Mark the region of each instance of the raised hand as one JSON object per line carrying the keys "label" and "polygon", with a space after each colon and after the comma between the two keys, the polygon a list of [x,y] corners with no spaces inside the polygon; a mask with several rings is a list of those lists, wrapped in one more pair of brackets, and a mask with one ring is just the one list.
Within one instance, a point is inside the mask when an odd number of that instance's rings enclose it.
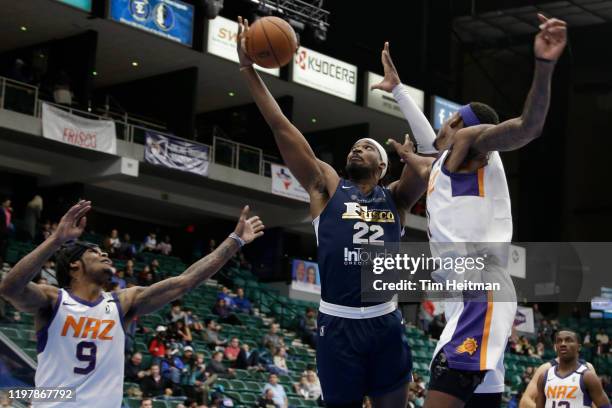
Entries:
{"label": "raised hand", "polygon": [[548,18],[541,14],[538,14],[538,18],[540,22],[540,31],[536,36],[534,43],[534,52],[536,57],[548,60],[555,61],[560,57],[567,43],[567,26],[566,22],[555,18]]}
{"label": "raised hand", "polygon": [[381,53],[381,60],[383,65],[384,71],[384,76],[383,80],[379,83],[371,86],[371,90],[377,89],[382,90],[387,92],[391,92],[397,85],[401,83],[399,76],[390,55],[389,47],[389,43],[385,41],[384,47]]}
{"label": "raised hand", "polygon": [[263,230],[265,227],[263,223],[258,216],[255,216],[248,218],[248,216],[250,209],[248,205],[242,209],[240,216],[239,221],[234,231],[238,236],[244,240],[247,244],[258,238],[264,234]]}
{"label": "raised hand", "polygon": [[408,134],[406,133],[404,143],[402,144],[390,138],[387,141],[387,145],[391,145],[395,150],[399,156],[401,162],[406,162],[410,156],[415,154],[415,147]]}
{"label": "raised hand", "polygon": [[238,16],[238,22],[239,28],[237,38],[237,51],[239,59],[239,63],[241,68],[248,67],[253,65],[253,61],[249,58],[246,52],[245,39],[249,29],[249,23],[247,19],[244,19],[240,16]]}
{"label": "raised hand", "polygon": [[86,219],[85,214],[92,208],[91,201],[81,200],[79,202],[69,209],[61,219],[56,230],[52,236],[58,243],[62,244],[68,241],[76,239],[82,234],[86,225]]}

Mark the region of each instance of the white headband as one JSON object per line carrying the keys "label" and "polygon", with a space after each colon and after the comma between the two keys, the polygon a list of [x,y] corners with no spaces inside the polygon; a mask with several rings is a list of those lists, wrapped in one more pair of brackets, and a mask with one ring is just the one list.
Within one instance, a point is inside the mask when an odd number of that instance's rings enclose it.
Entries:
{"label": "white headband", "polygon": [[370,143],[376,147],[379,152],[380,155],[384,164],[385,164],[385,168],[382,171],[379,179],[382,179],[385,175],[387,171],[388,167],[388,156],[386,151],[382,145],[378,142],[375,140],[371,138],[363,138],[354,143],[357,143],[361,141],[366,141]]}

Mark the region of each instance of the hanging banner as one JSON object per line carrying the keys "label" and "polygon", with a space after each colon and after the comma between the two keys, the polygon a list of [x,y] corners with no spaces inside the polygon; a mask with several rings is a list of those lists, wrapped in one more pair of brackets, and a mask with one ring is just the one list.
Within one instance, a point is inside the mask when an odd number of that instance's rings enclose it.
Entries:
{"label": "hanging banner", "polygon": [[272,180],[272,193],[278,195],[287,197],[306,202],[309,202],[309,196],[305,189],[299,184],[298,180],[294,177],[286,166],[275,164],[271,164]]}
{"label": "hanging banner", "polygon": [[[378,89],[370,90],[371,86],[382,81],[384,77],[372,72],[368,72],[367,77],[365,93],[365,105],[369,108],[373,109],[404,119],[404,116],[398,104],[395,100],[392,94]],[[404,84],[401,84],[422,112],[424,109],[424,91]]]}
{"label": "hanging banner", "polygon": [[207,176],[209,167],[209,147],[207,146],[186,141],[177,138],[148,131],[146,134],[145,157],[145,161],[149,163],[183,171],[189,172],[203,176]]}
{"label": "hanging banner", "polygon": [[535,331],[534,319],[533,310],[531,307],[526,307],[518,306],[517,312],[515,318],[514,324],[516,330],[520,332],[533,334]]}
{"label": "hanging banner", "polygon": [[42,108],[42,123],[43,137],[76,146],[92,150],[95,150],[111,154],[116,154],[116,139],[115,122],[108,120],[98,120],[88,119],[72,114],[48,104],[43,103]]}

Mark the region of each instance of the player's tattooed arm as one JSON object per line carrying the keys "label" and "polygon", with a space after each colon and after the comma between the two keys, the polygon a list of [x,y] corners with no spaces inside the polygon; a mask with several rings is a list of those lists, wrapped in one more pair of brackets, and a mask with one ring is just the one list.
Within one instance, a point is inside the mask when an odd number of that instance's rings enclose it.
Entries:
{"label": "player's tattooed arm", "polygon": [[534,51],[536,59],[534,76],[530,90],[520,117],[511,119],[493,127],[487,128],[473,141],[473,147],[480,152],[499,151],[509,151],[518,149],[541,135],[550,103],[551,89],[551,80],[556,62],[564,50],[567,40],[567,27],[564,21],[552,18],[548,19],[539,13],[538,17],[541,23],[540,30],[535,39],[534,46]]}
{"label": "player's tattooed arm", "polygon": [[[182,296],[199,285],[212,276],[225,265],[238,250],[240,246],[237,239],[228,237],[210,254],[190,266],[181,275],[163,280],[148,287],[136,287],[123,290],[119,294],[121,305],[126,314],[126,323],[136,316],[151,313],[161,308],[170,302]],[[233,234],[238,237],[246,244],[263,235],[264,224],[258,216],[248,217],[250,211],[249,206],[244,206]]]}
{"label": "player's tattooed arm", "polygon": [[540,376],[537,381],[538,381],[537,385],[536,408],[545,408],[546,401],[545,390],[545,379],[544,375],[540,375]]}
{"label": "player's tattooed arm", "polygon": [[337,173],[327,164],[317,159],[314,152],[304,136],[291,122],[285,115],[272,95],[254,68],[244,49],[244,38],[249,29],[248,21],[238,17],[239,29],[237,51],[239,57],[242,75],[246,81],[251,94],[262,115],[273,132],[274,137],[283,159],[292,173],[310,194],[320,194],[321,192],[333,194],[339,181]]}
{"label": "player's tattooed arm", "polygon": [[596,407],[609,407],[610,402],[604,390],[603,389],[601,381],[595,373],[589,370],[583,374],[584,383],[588,393]]}
{"label": "player's tattooed arm", "polygon": [[34,312],[47,307],[54,302],[57,297],[58,289],[52,286],[38,284],[31,282],[34,277],[39,274],[44,263],[66,242],[78,238],[82,233],[86,224],[86,214],[91,208],[91,201],[81,200],[67,211],[58,224],[56,231],[41,244],[17,263],[0,282],[0,295],[6,299],[19,310],[26,312]]}

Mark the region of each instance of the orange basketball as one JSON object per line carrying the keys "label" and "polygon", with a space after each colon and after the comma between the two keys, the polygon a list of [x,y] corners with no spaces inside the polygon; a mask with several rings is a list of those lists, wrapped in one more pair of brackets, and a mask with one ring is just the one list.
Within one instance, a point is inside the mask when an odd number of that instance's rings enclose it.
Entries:
{"label": "orange basketball", "polygon": [[297,49],[297,38],[293,29],[287,22],[282,19],[277,17],[270,16],[261,18],[252,24],[245,38],[245,46],[247,54],[255,64],[267,68],[276,68],[281,67],[290,62]]}

